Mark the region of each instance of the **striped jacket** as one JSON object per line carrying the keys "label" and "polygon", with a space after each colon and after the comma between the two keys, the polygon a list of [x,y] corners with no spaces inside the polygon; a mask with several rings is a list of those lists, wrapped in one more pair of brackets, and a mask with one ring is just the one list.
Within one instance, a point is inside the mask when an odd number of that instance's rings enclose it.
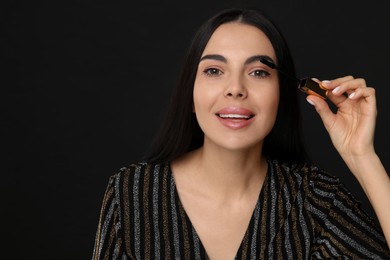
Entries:
{"label": "striped jacket", "polygon": [[[236,255],[236,259],[390,259],[390,253],[382,232],[362,209],[359,203],[338,179],[314,165],[283,164],[275,160],[268,160],[268,172],[247,230]],[[93,253],[92,260],[118,259],[208,259],[207,254],[179,199],[174,180],[169,163],[154,164],[146,163],[137,163],[124,168],[110,178],[103,200]]]}

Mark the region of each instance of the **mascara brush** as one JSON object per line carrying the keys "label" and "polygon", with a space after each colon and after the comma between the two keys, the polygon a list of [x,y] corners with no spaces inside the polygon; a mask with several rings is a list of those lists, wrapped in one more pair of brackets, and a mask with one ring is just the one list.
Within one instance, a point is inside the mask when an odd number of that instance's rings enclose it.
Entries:
{"label": "mascara brush", "polygon": [[282,70],[272,62],[271,61],[264,57],[259,57],[259,61],[264,64],[273,69],[275,69],[280,73],[289,78],[297,82],[299,90],[309,95],[315,95],[323,99],[326,99],[327,97],[328,90],[320,84],[309,78],[308,77],[300,79],[287,73]]}

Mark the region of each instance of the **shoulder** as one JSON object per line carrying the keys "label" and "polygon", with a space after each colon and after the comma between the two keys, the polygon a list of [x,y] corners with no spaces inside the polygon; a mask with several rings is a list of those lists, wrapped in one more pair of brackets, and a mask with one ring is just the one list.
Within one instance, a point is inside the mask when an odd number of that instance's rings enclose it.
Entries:
{"label": "shoulder", "polygon": [[337,197],[348,198],[349,204],[356,204],[357,201],[350,192],[340,180],[340,178],[323,169],[319,165],[311,163],[297,163],[283,162],[276,160],[269,160],[274,177],[278,179],[278,183],[287,183],[296,187],[306,196],[319,199],[332,201]]}
{"label": "shoulder", "polygon": [[118,172],[112,175],[111,178],[116,178],[114,179],[121,178],[127,176],[131,177],[137,174],[144,174],[142,175],[148,174],[152,174],[155,172],[159,172],[162,170],[166,170],[170,167],[168,162],[154,163],[146,162],[142,161],[140,162],[132,163],[124,167],[120,168]]}
{"label": "shoulder", "polygon": [[343,182],[336,176],[320,167],[319,165],[311,163],[302,163],[298,164],[290,163],[282,163],[277,161],[273,161],[273,166],[281,172],[284,172],[285,178],[293,179],[300,184],[300,189],[303,193],[305,197],[305,200],[310,209],[321,208],[323,212],[336,211],[334,210],[351,211],[361,211],[361,203]]}
{"label": "shoulder", "polygon": [[273,172],[281,178],[285,178],[294,179],[300,182],[307,182],[307,184],[313,185],[317,183],[339,184],[340,182],[338,177],[330,173],[323,169],[319,166],[315,164],[306,162],[302,163],[286,162],[274,159],[267,160],[270,165]]}
{"label": "shoulder", "polygon": [[311,163],[291,163],[281,162],[277,160],[272,160],[271,163],[273,174],[279,180],[275,182],[281,184],[279,185],[287,184],[291,187],[295,187],[296,191],[302,195],[305,202],[305,204],[310,211],[325,212],[334,211],[336,210],[348,212],[352,211],[361,212],[361,202],[351,192],[344,183],[340,181],[340,178],[323,169],[319,165]]}
{"label": "shoulder", "polygon": [[117,189],[124,185],[127,186],[137,184],[141,182],[149,180],[155,176],[161,176],[169,173],[170,169],[170,165],[168,162],[154,163],[146,162],[142,161],[140,162],[132,163],[126,166],[121,168],[114,174],[109,177],[109,183]]}

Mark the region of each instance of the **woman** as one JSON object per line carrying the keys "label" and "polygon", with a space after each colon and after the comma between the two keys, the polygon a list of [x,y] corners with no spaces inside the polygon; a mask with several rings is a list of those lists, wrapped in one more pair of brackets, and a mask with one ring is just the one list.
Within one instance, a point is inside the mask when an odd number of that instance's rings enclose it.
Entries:
{"label": "woman", "polygon": [[317,110],[336,148],[367,194],[382,226],[378,228],[359,206],[347,189],[334,177],[307,161],[299,133],[299,116],[296,83],[260,61],[264,59],[277,65],[278,69],[286,74],[295,75],[293,62],[285,41],[275,25],[258,10],[228,9],[219,13],[203,24],[197,32],[189,49],[178,86],[175,91],[168,114],[154,145],[154,149],[145,161],[128,166],[110,178],[102,206],[93,259],[257,259],[362,258],[385,259],[390,257],[389,249],[390,233],[390,180],[373,148],[376,109],[374,89],[367,87],[364,80],[348,76],[321,83],[329,90],[328,99],[338,107],[338,114],[333,114],[325,101],[312,94],[306,98]]}

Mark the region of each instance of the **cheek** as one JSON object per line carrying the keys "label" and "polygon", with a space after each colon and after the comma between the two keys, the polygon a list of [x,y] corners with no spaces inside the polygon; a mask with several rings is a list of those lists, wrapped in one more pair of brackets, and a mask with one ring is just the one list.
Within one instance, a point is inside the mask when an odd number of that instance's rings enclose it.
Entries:
{"label": "cheek", "polygon": [[269,99],[270,104],[269,105],[269,114],[270,112],[273,116],[275,120],[276,119],[277,111],[278,113],[279,99],[279,95],[277,95],[273,96],[273,97]]}
{"label": "cheek", "polygon": [[278,88],[274,86],[269,86],[271,87],[268,87],[252,93],[252,98],[261,108],[266,110],[270,113],[278,109],[279,99],[279,90]]}
{"label": "cheek", "polygon": [[271,104],[269,113],[272,114],[272,119],[274,125],[275,123],[278,111],[279,105],[279,100],[280,102],[279,95],[278,95],[272,99],[272,106]]}
{"label": "cheek", "polygon": [[278,108],[280,96],[279,95],[279,91],[275,91],[274,93],[269,96],[269,100],[270,106],[272,111],[275,111],[276,114]]}
{"label": "cheek", "polygon": [[264,124],[272,128],[275,122],[277,116],[279,104],[279,91],[270,91],[258,97],[259,110],[260,114],[259,115],[262,119],[260,120],[261,124]]}
{"label": "cheek", "polygon": [[202,91],[198,88],[194,87],[194,91],[193,96],[194,96],[193,103],[193,111],[195,114],[196,119],[203,132],[204,126],[205,125],[207,125],[206,120],[207,122],[207,113],[209,109],[207,99]]}
{"label": "cheek", "polygon": [[199,86],[198,88],[195,84],[193,92],[193,109],[196,114],[199,110],[201,106],[202,100],[200,93]]}
{"label": "cheek", "polygon": [[213,105],[218,97],[218,92],[215,87],[214,89],[212,86],[196,85],[195,83],[193,94],[194,112],[207,111],[211,111]]}

